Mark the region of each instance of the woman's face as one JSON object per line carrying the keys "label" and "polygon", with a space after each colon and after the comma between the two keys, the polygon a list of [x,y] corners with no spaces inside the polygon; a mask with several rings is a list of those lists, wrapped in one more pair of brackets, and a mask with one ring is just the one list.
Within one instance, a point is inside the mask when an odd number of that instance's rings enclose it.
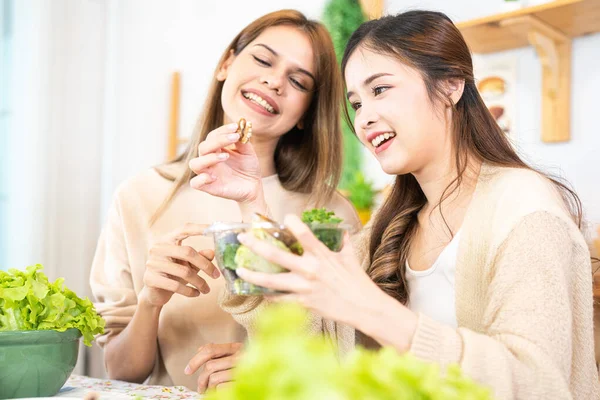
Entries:
{"label": "woman's face", "polygon": [[310,105],[313,91],[316,86],[313,50],[309,37],[296,28],[287,26],[276,26],[264,30],[254,41],[250,43],[236,56],[232,54],[219,71],[217,79],[224,81],[221,98],[227,122],[236,122],[242,117],[252,122],[255,136],[271,137],[276,138],[286,133],[299,123]]}
{"label": "woman's face", "polygon": [[348,99],[356,111],[354,122],[356,132],[360,140],[375,156],[386,173],[396,175],[411,173],[418,174],[426,170],[437,161],[448,157],[451,153],[451,142],[443,105],[430,101],[423,78],[417,70],[402,63],[396,58],[375,53],[359,46],[349,58],[345,72]]}

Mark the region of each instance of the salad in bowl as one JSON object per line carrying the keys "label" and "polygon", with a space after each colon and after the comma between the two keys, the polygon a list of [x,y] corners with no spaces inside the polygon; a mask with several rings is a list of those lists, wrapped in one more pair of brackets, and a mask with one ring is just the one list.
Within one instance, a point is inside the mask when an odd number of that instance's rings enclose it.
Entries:
{"label": "salad in bowl", "polygon": [[[215,259],[220,270],[227,282],[230,293],[240,295],[254,295],[277,294],[278,292],[249,283],[237,276],[236,269],[242,267],[250,270],[268,273],[281,273],[287,270],[255,254],[247,247],[238,242],[238,234],[243,232],[251,234],[260,240],[264,240],[285,251],[301,256],[303,252],[302,246],[290,231],[284,226],[260,214],[255,214],[254,220],[250,223],[230,223],[218,222],[211,225],[204,233],[213,237],[215,246]],[[340,251],[342,247],[344,234],[349,228],[331,211],[322,208],[305,211],[302,215],[302,221],[308,225],[316,237],[332,251]]]}

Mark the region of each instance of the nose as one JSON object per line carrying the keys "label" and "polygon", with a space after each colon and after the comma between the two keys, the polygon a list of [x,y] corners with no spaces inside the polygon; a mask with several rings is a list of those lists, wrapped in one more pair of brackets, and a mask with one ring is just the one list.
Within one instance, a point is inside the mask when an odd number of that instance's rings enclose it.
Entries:
{"label": "nose", "polygon": [[366,131],[374,125],[378,118],[377,113],[372,108],[367,105],[363,104],[361,105],[360,112],[356,112],[355,121],[355,126],[359,127],[361,130]]}
{"label": "nose", "polygon": [[269,89],[275,92],[279,95],[282,94],[283,82],[283,77],[276,72],[269,73],[271,74],[266,74],[260,78],[260,82],[264,85]]}

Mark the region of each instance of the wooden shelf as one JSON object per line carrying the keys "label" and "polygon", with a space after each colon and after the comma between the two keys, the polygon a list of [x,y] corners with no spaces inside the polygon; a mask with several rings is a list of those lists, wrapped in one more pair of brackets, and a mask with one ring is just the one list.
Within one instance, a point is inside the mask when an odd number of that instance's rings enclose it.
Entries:
{"label": "wooden shelf", "polygon": [[457,24],[472,51],[476,53],[489,53],[524,47],[530,45],[528,37],[528,30],[529,21],[536,20],[571,38],[593,33],[600,32],[600,0],[556,0],[537,6],[525,8],[515,11],[477,19]]}
{"label": "wooden shelf", "polygon": [[359,4],[360,4],[364,14],[367,19],[375,19],[381,17],[383,13],[384,7],[383,0],[359,0]]}
{"label": "wooden shelf", "polygon": [[570,137],[570,94],[571,72],[571,43],[573,38],[588,34],[600,32],[600,0],[558,0],[516,11],[482,18],[457,24],[472,51],[483,54],[513,49],[533,45],[538,53],[542,67],[542,140],[546,142],[559,142],[568,141]]}

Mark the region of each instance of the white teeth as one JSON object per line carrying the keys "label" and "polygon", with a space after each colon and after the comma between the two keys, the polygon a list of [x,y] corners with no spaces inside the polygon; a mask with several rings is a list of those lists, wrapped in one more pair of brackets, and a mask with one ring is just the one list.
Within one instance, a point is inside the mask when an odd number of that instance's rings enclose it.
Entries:
{"label": "white teeth", "polygon": [[392,132],[388,132],[390,133],[386,133],[378,135],[378,136],[371,140],[371,142],[374,147],[378,147],[385,141],[396,136],[396,134]]}
{"label": "white teeth", "polygon": [[261,106],[271,113],[275,113],[274,109],[267,101],[263,99],[259,96],[253,93],[243,93],[243,96],[255,103]]}

